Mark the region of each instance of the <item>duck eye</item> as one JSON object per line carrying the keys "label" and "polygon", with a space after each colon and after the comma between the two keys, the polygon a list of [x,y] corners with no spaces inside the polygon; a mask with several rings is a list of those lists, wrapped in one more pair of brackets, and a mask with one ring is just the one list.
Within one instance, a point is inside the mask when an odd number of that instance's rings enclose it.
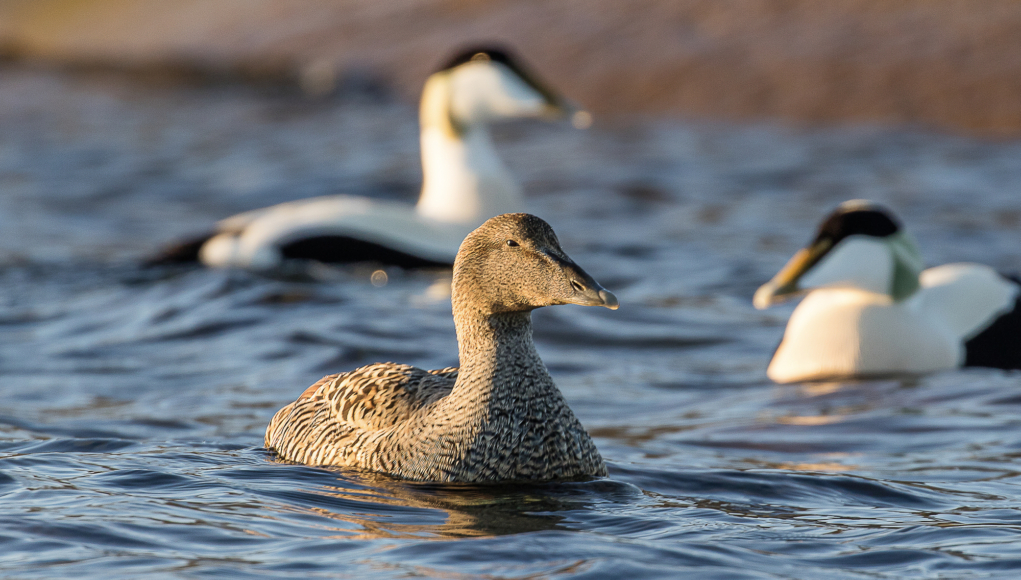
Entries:
{"label": "duck eye", "polygon": [[508,246],[513,247],[518,247],[519,243],[516,241],[512,239],[508,239],[507,242],[506,242]]}

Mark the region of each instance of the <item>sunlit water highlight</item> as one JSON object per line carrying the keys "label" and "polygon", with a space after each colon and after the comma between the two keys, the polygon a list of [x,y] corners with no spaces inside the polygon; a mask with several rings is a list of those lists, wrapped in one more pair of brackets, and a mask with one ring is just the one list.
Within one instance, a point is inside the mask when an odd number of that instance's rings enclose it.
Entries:
{"label": "sunlit water highlight", "polygon": [[386,359],[432,368],[457,364],[444,272],[374,274],[378,267],[314,268],[299,278],[267,278],[240,272],[136,269],[135,261],[177,236],[204,230],[217,217],[287,199],[344,192],[413,200],[418,178],[414,107],[349,98],[311,103],[234,88],[143,87],[114,77],[63,77],[27,69],[2,69],[0,86],[0,576],[16,578],[215,577],[248,578],[671,578],[793,578],[1014,577],[1021,568],[1021,374],[986,370],[953,371],[922,378],[775,386],[763,374],[791,307],[757,313],[749,297],[810,234],[818,218],[844,198],[871,197],[899,210],[931,263],[973,259],[1007,270],[1021,270],[1021,145],[870,128],[809,131],[640,120],[576,132],[568,126],[510,125],[498,131],[500,149],[529,192],[530,209],[552,223],[568,253],[621,299],[620,311],[563,306],[535,313],[537,343],[549,369],[611,466],[606,480],[524,486],[468,487],[428,485],[280,463],[260,446],[270,415],[322,375]]}

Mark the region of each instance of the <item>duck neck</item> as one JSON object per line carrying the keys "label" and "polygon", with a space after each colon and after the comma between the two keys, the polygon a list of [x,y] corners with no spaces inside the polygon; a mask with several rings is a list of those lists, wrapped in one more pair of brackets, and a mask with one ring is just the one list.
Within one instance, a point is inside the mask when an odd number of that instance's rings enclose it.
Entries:
{"label": "duck neck", "polygon": [[521,190],[497,155],[487,126],[481,121],[467,123],[455,120],[451,114],[449,74],[439,73],[427,80],[420,107],[420,138],[423,173],[423,186],[416,210],[418,214],[441,222],[460,223],[475,226],[492,216],[521,210],[523,205]]}
{"label": "duck neck", "polygon": [[533,340],[530,312],[517,312],[490,314],[462,310],[455,316],[459,349],[460,370],[452,397],[465,397],[492,407],[526,397],[553,384],[549,375],[535,348]]}

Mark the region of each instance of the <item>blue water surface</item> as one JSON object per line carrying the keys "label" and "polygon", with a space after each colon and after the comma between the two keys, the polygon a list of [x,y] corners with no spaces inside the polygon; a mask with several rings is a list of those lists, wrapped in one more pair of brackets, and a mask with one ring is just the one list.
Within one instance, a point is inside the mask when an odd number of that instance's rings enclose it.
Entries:
{"label": "blue water surface", "polygon": [[500,151],[527,189],[529,209],[551,222],[568,254],[621,299],[620,311],[566,306],[535,312],[537,345],[560,388],[608,461],[610,476],[600,480],[530,485],[466,486],[409,483],[371,474],[288,464],[262,448],[263,430],[274,412],[323,375],[386,359],[434,368],[457,364],[446,272],[387,271],[387,285],[369,283],[376,266],[312,267],[278,276],[194,269],[141,270],[136,264],[168,241],[208,230],[218,217],[288,199],[342,192],[414,201],[419,178],[415,107],[353,95],[318,101],[241,87],[153,85],[114,75],[68,74],[10,65],[0,71],[0,546],[0,576],[8,578],[877,578],[1015,578],[1021,571],[1021,373],[978,369],[879,380],[773,385],[763,372],[792,306],[759,313],[750,306],[750,295],[810,236],[818,219],[843,199],[869,196],[899,211],[931,264],[969,260],[1021,271],[1021,146],[911,130],[847,127],[813,130],[644,119],[610,120],[582,133],[565,126],[522,123],[497,130]]}

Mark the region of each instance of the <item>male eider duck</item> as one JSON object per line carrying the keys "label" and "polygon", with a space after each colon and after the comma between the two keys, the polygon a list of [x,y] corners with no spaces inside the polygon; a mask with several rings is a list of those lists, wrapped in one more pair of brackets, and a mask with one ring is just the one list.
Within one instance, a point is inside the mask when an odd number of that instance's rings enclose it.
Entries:
{"label": "male eider duck", "polygon": [[808,292],[793,313],[766,373],[772,380],[782,383],[818,379],[904,373],[924,373],[967,365],[1008,369],[1021,368],[1021,282],[1002,276],[989,266],[971,263],[950,264],[923,270],[923,263],[916,244],[889,210],[863,199],[842,203],[823,223],[809,246],[797,252],[784,268],[754,294],[754,306],[760,310],[803,292]]}
{"label": "male eider duck", "polygon": [[343,195],[334,195],[289,202],[236,215],[219,222],[215,234],[177,245],[153,260],[149,264],[181,263],[199,261],[208,266],[266,270],[275,268],[288,259],[306,259],[335,263],[374,261],[409,268],[451,266],[463,236],[492,216],[524,208],[522,191],[496,153],[487,125],[497,120],[529,117],[551,119],[570,114],[575,127],[586,127],[592,117],[568,104],[515,61],[506,51],[490,48],[472,48],[459,54],[426,80],[420,104],[420,139],[424,181],[417,205]]}
{"label": "male eider duck", "polygon": [[532,339],[531,311],[546,305],[573,304],[617,308],[618,301],[566,255],[549,225],[532,214],[503,214],[485,222],[462,242],[453,268],[452,301],[461,367],[427,371],[403,364],[379,363],[324,378],[307,389],[299,398],[276,413],[266,430],[265,445],[284,459],[311,465],[353,467],[413,480],[474,483],[519,480],[547,480],[606,475],[606,467],[591,438],[573,414],[539,356]]}

